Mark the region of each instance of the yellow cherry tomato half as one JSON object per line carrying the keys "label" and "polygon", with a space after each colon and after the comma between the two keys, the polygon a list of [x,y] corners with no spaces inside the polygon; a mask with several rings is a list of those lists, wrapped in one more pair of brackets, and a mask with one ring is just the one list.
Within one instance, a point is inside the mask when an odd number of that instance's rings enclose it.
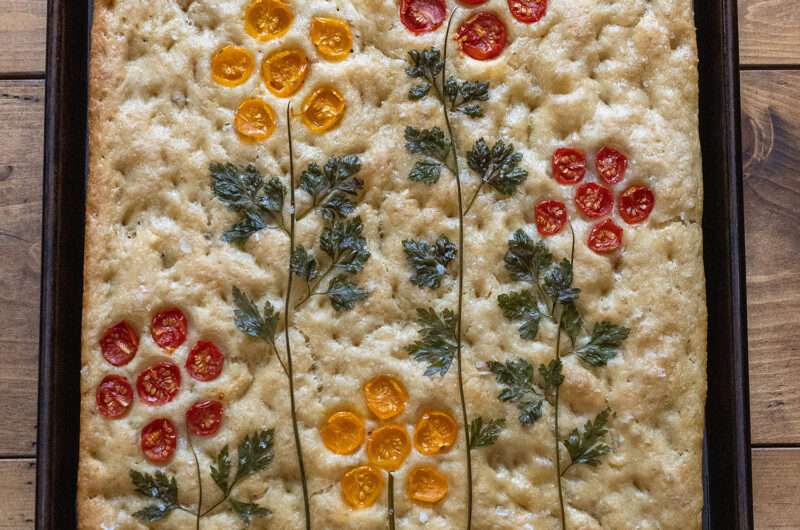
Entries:
{"label": "yellow cherry tomato half", "polygon": [[454,418],[448,414],[444,412],[436,410],[432,410],[425,413],[415,426],[414,433],[414,446],[420,453],[426,455],[435,454],[454,445],[458,432],[458,425]]}
{"label": "yellow cherry tomato half", "polygon": [[389,424],[381,427],[370,433],[367,440],[366,451],[370,462],[390,472],[395,471],[400,467],[410,453],[411,448],[411,444],[409,436],[406,430],[403,426],[396,424]]}
{"label": "yellow cherry tomato half", "polygon": [[350,412],[338,412],[330,416],[327,423],[321,430],[321,434],[323,442],[328,449],[334,453],[341,455],[353,454],[363,444],[365,437],[365,429],[364,422],[357,416]]}
{"label": "yellow cherry tomato half", "polygon": [[403,412],[409,397],[407,391],[399,380],[391,376],[385,375],[379,375],[368,381],[363,388],[367,407],[380,419],[387,419],[397,415]]}
{"label": "yellow cherry tomato half", "polygon": [[254,66],[254,59],[252,54],[247,50],[233,45],[229,45],[216,52],[212,58],[212,78],[215,82],[228,87],[232,87],[240,85],[246,82],[252,73]]}
{"label": "yellow cherry tomato half", "polygon": [[347,23],[339,19],[324,17],[314,17],[312,20],[310,36],[312,42],[322,57],[330,61],[340,61],[346,58],[352,50],[352,35],[349,27]]}
{"label": "yellow cherry tomato half", "polygon": [[250,36],[261,41],[268,41],[283,36],[288,30],[293,22],[294,16],[289,6],[279,0],[256,0],[247,7],[245,14],[245,29]]}
{"label": "yellow cherry tomato half", "polygon": [[341,481],[342,495],[344,501],[350,506],[355,509],[362,509],[367,508],[374,504],[381,494],[383,483],[382,472],[377,468],[371,465],[361,465],[347,472],[343,477]]}
{"label": "yellow cherry tomato half", "polygon": [[261,69],[261,75],[269,91],[277,97],[290,97],[301,87],[306,77],[309,66],[308,60],[301,49],[297,48],[275,52],[264,59]]}
{"label": "yellow cherry tomato half", "polygon": [[409,473],[407,481],[407,489],[409,497],[416,500],[433,503],[442,499],[447,492],[448,486],[446,477],[432,466],[417,466]]}
{"label": "yellow cherry tomato half", "polygon": [[273,108],[259,98],[252,98],[244,101],[240,104],[236,113],[234,123],[236,130],[241,134],[255,140],[263,140],[269,137],[273,132],[275,128],[275,114]]}
{"label": "yellow cherry tomato half", "polygon": [[342,95],[336,90],[329,86],[321,86],[314,90],[303,102],[301,117],[301,121],[311,130],[315,132],[324,132],[329,130],[337,124],[343,115],[345,110],[346,104]]}

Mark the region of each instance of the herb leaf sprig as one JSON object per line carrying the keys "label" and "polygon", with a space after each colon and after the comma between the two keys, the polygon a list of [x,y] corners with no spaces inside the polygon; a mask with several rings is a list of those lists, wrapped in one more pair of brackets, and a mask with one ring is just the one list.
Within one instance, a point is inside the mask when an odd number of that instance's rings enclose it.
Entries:
{"label": "herb leaf sprig", "polygon": [[414,269],[410,279],[411,283],[420,287],[427,287],[431,289],[436,289],[440,287],[441,281],[445,274],[449,264],[457,255],[457,248],[444,233],[432,244],[422,240],[402,240],[408,264]]}

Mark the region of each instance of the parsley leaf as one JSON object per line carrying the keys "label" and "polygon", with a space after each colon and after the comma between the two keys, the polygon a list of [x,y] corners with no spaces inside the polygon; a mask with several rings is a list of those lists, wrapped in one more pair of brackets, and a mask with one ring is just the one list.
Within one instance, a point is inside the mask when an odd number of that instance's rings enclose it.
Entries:
{"label": "parsley leaf", "polygon": [[[590,420],[586,421],[583,431],[579,432],[578,429],[574,429],[570,434],[567,440],[562,442],[568,451],[571,459],[570,466],[577,463],[584,463],[593,467],[600,464],[599,457],[610,452],[610,447],[604,444],[599,443],[600,439],[608,432],[604,427],[610,414],[610,409],[606,409],[596,416],[594,423]],[[566,472],[569,466],[561,473]]]}
{"label": "parsley leaf", "polygon": [[317,267],[316,259],[301,245],[298,245],[291,254],[290,259],[290,270],[294,273],[308,281],[319,276],[320,272]]}
{"label": "parsley leaf", "polygon": [[160,504],[148,506],[134,513],[134,517],[152,522],[158,521],[165,518],[174,510],[179,508],[177,482],[175,477],[170,477],[160,471],[156,471],[154,476],[147,473],[141,473],[134,470],[129,470],[129,475],[134,486],[137,494],[143,497],[156,499]]}
{"label": "parsley leaf", "polygon": [[487,363],[488,367],[496,376],[497,382],[504,387],[502,392],[497,396],[499,400],[513,403],[517,406],[519,413],[518,418],[522,426],[526,427],[531,425],[541,418],[541,411],[543,403],[543,397],[538,387],[533,380],[533,367],[525,360],[520,358],[516,360],[507,360],[505,364],[493,361]]}
{"label": "parsley leaf", "polygon": [[210,473],[213,480],[223,493],[226,494],[229,492],[228,481],[231,469],[231,463],[229,455],[228,446],[226,445],[221,449],[216,458],[215,465],[210,465]]}
{"label": "parsley leaf", "polygon": [[232,483],[235,483],[249,475],[263,470],[271,463],[274,457],[272,449],[274,442],[274,429],[270,429],[257,432],[245,437],[239,444],[237,450],[237,469]]}
{"label": "parsley leaf", "polygon": [[249,525],[251,519],[266,517],[271,515],[271,511],[254,503],[247,503],[235,500],[235,499],[229,497],[228,501],[233,510],[239,518],[245,525]]}
{"label": "parsley leaf", "polygon": [[354,211],[356,205],[346,197],[348,195],[355,196],[363,187],[364,183],[362,179],[353,176],[361,170],[360,159],[355,155],[348,155],[343,157],[331,156],[322,169],[315,163],[310,163],[307,169],[300,174],[300,188],[312,196],[314,207],[318,207],[321,214],[326,221],[330,222],[337,218],[345,217]]}
{"label": "parsley leaf", "polygon": [[265,302],[263,317],[259,312],[258,308],[254,301],[248,298],[249,297],[234,285],[233,290],[234,302],[236,306],[234,313],[236,327],[249,336],[260,338],[275,347],[275,333],[280,317],[279,313],[275,310],[269,301]]}
{"label": "parsley leaf", "polygon": [[573,276],[573,268],[571,262],[565,258],[546,273],[544,279],[544,289],[554,302],[570,302],[577,299],[581,291],[579,288],[572,288]]}
{"label": "parsley leaf", "polygon": [[431,308],[426,309],[417,309],[419,317],[418,321],[421,326],[420,332],[421,338],[405,348],[417,361],[427,362],[428,366],[424,372],[425,376],[445,375],[452,364],[457,347],[456,326],[456,316],[454,312],[448,309],[443,311],[441,317]]}
{"label": "parsley leaf", "polygon": [[458,111],[463,113],[471,118],[475,118],[484,116],[484,112],[480,106],[476,101],[485,101],[489,99],[489,95],[488,90],[491,83],[482,81],[471,82],[458,80],[451,76],[446,81],[444,87],[444,95],[449,103],[452,111]]}
{"label": "parsley leaf", "polygon": [[560,358],[555,358],[550,361],[548,365],[541,364],[538,369],[540,374],[544,380],[546,388],[557,388],[564,382],[565,378],[562,374],[563,363]]}
{"label": "parsley leaf", "polygon": [[583,321],[578,312],[576,305],[571,301],[563,303],[563,310],[560,319],[560,327],[567,335],[570,339],[573,346],[583,326]]}
{"label": "parsley leaf", "polygon": [[447,265],[456,257],[456,245],[450,241],[448,237],[442,234],[433,245],[421,240],[402,240],[408,264],[414,269],[410,280],[412,284],[433,289],[440,287],[442,278],[446,272]]}
{"label": "parsley leaf", "polygon": [[483,417],[477,417],[470,423],[470,449],[489,446],[493,445],[499,437],[505,425],[505,418],[493,419],[484,424]]}
{"label": "parsley leaf", "polygon": [[360,216],[352,219],[337,220],[332,227],[323,228],[320,238],[320,248],[331,258],[334,267],[352,273],[361,271],[371,254],[366,248],[366,239],[362,236],[363,224]]}
{"label": "parsley leaf", "polygon": [[405,130],[406,150],[411,153],[424,155],[430,158],[417,161],[409,174],[410,180],[427,184],[434,184],[440,179],[442,165],[446,165],[446,161],[452,147],[452,143],[437,126],[430,129],[420,129],[415,127],[407,126]]}
{"label": "parsley leaf", "polygon": [[522,229],[518,229],[508,241],[508,249],[504,257],[505,267],[510,273],[513,280],[520,281],[533,281],[538,283],[541,273],[551,266],[553,259],[545,243],[541,240],[534,242]]}
{"label": "parsley leaf", "polygon": [[538,309],[537,301],[532,293],[528,289],[515,292],[511,292],[507,294],[502,294],[498,296],[498,304],[503,310],[503,314],[509,321],[522,320],[519,330],[520,337],[526,340],[534,340],[538,332],[541,315]]}
{"label": "parsley leaf", "polygon": [[444,66],[444,61],[439,50],[435,46],[429,49],[419,50],[412,50],[408,52],[412,65],[406,68],[405,73],[412,78],[418,78],[424,80],[423,84],[412,87],[408,94],[408,99],[414,101],[422,99],[427,96],[434,83],[436,83],[436,78],[441,72]]}
{"label": "parsley leaf", "polygon": [[609,361],[617,356],[618,350],[622,343],[628,336],[630,331],[629,328],[618,326],[604,320],[603,322],[595,323],[589,343],[574,352],[585,362],[591,366],[605,366]]}
{"label": "parsley leaf", "polygon": [[252,234],[268,226],[267,220],[270,219],[279,226],[283,227],[281,215],[284,201],[285,188],[277,177],[273,177],[265,182],[262,175],[251,165],[244,168],[238,168],[230,163],[225,164],[211,164],[209,168],[212,190],[216,197],[233,211],[241,215],[241,219],[231,228],[223,232],[222,240],[242,247],[249,239]]}
{"label": "parsley leaf", "polygon": [[346,274],[341,274],[332,278],[329,283],[326,293],[330,301],[333,308],[337,311],[348,310],[353,309],[355,302],[361,301],[365,299],[369,296],[369,292],[359,287],[355,283],[348,281]]}
{"label": "parsley leaf", "polygon": [[480,138],[466,156],[468,167],[481,176],[482,182],[490,185],[502,195],[511,195],[516,192],[519,185],[526,180],[529,172],[517,167],[522,158],[522,154],[514,151],[513,144],[505,145],[502,140],[498,140],[490,150],[483,138]]}

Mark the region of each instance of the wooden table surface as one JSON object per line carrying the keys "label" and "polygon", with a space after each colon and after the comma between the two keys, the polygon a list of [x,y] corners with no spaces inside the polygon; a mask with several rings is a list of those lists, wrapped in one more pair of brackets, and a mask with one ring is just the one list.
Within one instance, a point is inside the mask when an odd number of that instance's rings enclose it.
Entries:
{"label": "wooden table surface", "polygon": [[[756,528],[800,529],[800,347],[800,169],[800,0],[739,0],[741,84],[743,123],[745,213],[754,506]],[[0,328],[0,410],[4,411],[0,437],[0,491],[0,529],[33,527],[37,390],[43,119],[44,91],[46,0],[0,0],[0,314],[3,322]]]}

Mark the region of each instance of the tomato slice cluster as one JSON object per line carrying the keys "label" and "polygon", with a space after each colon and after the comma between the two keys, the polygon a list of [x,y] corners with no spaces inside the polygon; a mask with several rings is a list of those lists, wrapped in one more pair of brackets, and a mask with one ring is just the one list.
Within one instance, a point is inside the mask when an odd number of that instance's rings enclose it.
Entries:
{"label": "tomato slice cluster", "polygon": [[455,38],[460,45],[462,51],[471,58],[478,60],[488,60],[497,57],[505,47],[507,39],[507,31],[505,25],[496,14],[489,12],[480,12],[474,14],[461,24],[456,32]]}

